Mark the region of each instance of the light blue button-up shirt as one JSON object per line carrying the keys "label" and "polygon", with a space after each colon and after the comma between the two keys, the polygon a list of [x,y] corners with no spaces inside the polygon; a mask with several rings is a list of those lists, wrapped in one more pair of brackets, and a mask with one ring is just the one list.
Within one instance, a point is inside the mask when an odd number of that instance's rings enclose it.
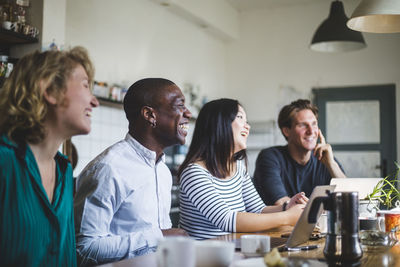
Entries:
{"label": "light blue button-up shirt", "polygon": [[171,228],[170,216],[172,177],[168,168],[165,164],[165,155],[156,163],[156,153],[146,148],[128,134],[125,139],[108,148],[87,165],[78,178],[77,191],[74,202],[75,214],[75,226],[78,258],[81,264],[97,264],[135,257],[155,250],[158,241],[162,236],[161,229]]}

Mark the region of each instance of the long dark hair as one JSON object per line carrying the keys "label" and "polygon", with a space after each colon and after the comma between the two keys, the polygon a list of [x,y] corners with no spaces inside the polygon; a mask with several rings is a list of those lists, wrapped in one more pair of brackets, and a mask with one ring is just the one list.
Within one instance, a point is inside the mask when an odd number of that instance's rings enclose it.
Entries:
{"label": "long dark hair", "polygon": [[238,152],[231,156],[234,150],[234,140],[232,130],[232,122],[236,119],[240,103],[236,100],[223,98],[211,101],[205,104],[200,111],[196,122],[192,140],[186,157],[179,169],[178,174],[178,180],[184,169],[189,165],[197,161],[204,161],[207,169],[212,175],[220,178],[224,178],[230,174],[230,163],[240,159],[244,159],[247,165],[247,157],[245,149]]}

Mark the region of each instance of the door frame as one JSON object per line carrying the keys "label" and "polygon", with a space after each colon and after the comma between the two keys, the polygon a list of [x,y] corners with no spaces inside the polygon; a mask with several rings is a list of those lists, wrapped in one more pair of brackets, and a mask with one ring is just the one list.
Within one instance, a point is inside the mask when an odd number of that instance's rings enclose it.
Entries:
{"label": "door frame", "polygon": [[[331,144],[333,149],[339,151],[348,151],[355,150],[359,151],[372,150],[381,150],[381,173],[382,177],[386,177],[388,174],[392,174],[396,170],[394,162],[388,162],[388,158],[397,162],[397,139],[396,130],[397,126],[396,121],[396,107],[395,84],[385,84],[383,85],[351,86],[341,87],[312,88],[312,92],[314,96],[314,104],[316,104],[319,110],[319,114],[318,118],[319,126],[323,133],[327,136],[326,127],[326,102],[339,101],[373,100],[379,100],[380,116],[380,144],[339,144],[335,145]],[[327,140],[330,137],[326,136]]]}

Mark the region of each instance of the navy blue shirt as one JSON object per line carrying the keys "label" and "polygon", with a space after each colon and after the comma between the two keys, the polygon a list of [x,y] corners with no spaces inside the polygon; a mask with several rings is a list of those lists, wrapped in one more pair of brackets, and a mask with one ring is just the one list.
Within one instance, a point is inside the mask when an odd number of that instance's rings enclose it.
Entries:
{"label": "navy blue shirt", "polygon": [[[268,205],[272,205],[279,199],[286,196],[291,197],[297,193],[301,192],[305,192],[306,196],[310,196],[315,186],[320,185],[326,185],[330,184],[331,176],[326,166],[312,154],[309,161],[304,166],[296,162],[290,155],[288,150],[288,146],[276,146],[262,150],[259,154],[256,163],[256,167],[254,175],[254,183],[256,188],[264,202]],[[340,168],[343,169],[338,162]]]}

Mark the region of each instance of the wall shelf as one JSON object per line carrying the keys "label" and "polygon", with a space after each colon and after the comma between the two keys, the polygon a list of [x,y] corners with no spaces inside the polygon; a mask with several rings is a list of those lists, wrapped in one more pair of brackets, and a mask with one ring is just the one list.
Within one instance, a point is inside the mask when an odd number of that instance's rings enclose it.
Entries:
{"label": "wall shelf", "polygon": [[105,98],[96,96],[100,104],[100,105],[108,107],[116,108],[121,109],[123,109],[123,103],[119,101],[115,101],[110,99]]}
{"label": "wall shelf", "polygon": [[38,38],[36,38],[13,31],[0,28],[0,42],[1,46],[5,46],[8,47],[14,45],[21,44],[36,43],[39,41]]}
{"label": "wall shelf", "polygon": [[[23,44],[36,43],[38,42],[38,38],[34,38],[17,32],[0,28],[0,54],[4,54],[8,56],[10,47],[14,45]],[[16,63],[18,59],[9,57],[7,61],[15,64]],[[3,86],[5,79],[4,77],[0,77],[0,90],[2,86]]]}

